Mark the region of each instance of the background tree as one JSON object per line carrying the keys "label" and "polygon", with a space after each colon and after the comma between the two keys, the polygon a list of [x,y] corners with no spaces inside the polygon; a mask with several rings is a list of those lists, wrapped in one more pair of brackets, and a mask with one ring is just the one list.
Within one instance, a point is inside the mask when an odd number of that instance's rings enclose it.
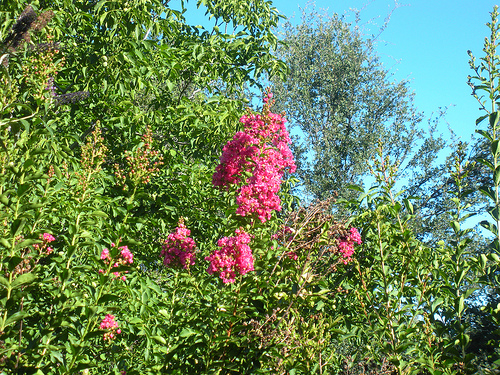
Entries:
{"label": "background tree", "polygon": [[[277,95],[279,108],[286,111],[287,116],[298,134],[295,151],[298,161],[298,174],[307,193],[316,199],[330,196],[336,191],[343,197],[349,197],[354,193],[345,187],[350,184],[361,184],[368,173],[367,161],[373,157],[378,141],[382,142],[387,154],[399,164],[411,154],[424,133],[419,128],[422,118],[413,105],[413,97],[407,81],[396,82],[380,61],[375,51],[375,39],[363,35],[357,24],[348,23],[340,16],[336,14],[329,16],[305,10],[302,15],[302,22],[296,26],[289,22],[283,24],[282,41],[275,53],[288,65],[287,79],[271,78],[272,88]],[[432,145],[434,152],[443,146],[437,143]]]}

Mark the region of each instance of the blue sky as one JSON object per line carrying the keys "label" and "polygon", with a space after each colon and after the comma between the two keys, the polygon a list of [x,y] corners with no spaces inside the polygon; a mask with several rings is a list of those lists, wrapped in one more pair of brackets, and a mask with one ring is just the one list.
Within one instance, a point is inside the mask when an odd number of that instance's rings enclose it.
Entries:
{"label": "blue sky", "polygon": [[[447,113],[439,128],[445,137],[449,136],[448,125],[463,141],[468,141],[474,132],[476,118],[480,116],[479,105],[471,95],[470,89],[466,82],[469,69],[467,50],[471,50],[477,58],[481,57],[484,38],[489,34],[485,23],[490,21],[490,14],[495,4],[495,0],[401,0],[397,9],[395,0],[318,0],[314,2],[307,0],[274,0],[273,5],[293,23],[300,23],[301,9],[306,8],[319,10],[324,9],[329,13],[347,14],[347,20],[353,20],[351,9],[361,10],[361,23],[366,34],[377,33],[389,13],[393,10],[388,26],[378,39],[376,50],[386,67],[393,73],[396,80],[408,79],[415,94],[415,105],[428,118],[440,108],[448,108]],[[188,22],[204,24],[203,17],[193,16],[189,11]],[[187,3],[190,8],[197,2],[192,1]]]}
{"label": "blue sky", "polygon": [[[407,0],[395,8],[395,0],[318,0],[313,3],[303,0],[274,0],[273,5],[293,23],[300,22],[301,8],[314,6],[316,10],[326,9],[329,15],[334,13],[345,14],[348,18],[352,8],[360,10],[364,33],[369,35],[378,33],[386,18],[393,10],[387,27],[378,39],[376,50],[387,69],[393,73],[396,80],[408,79],[415,94],[415,106],[428,118],[440,108],[447,108],[446,116],[439,126],[439,130],[446,139],[450,134],[448,127],[464,141],[469,141],[475,130],[475,120],[482,115],[477,102],[471,95],[471,90],[467,83],[467,76],[472,73],[469,67],[469,57],[466,51],[471,49],[477,60],[484,55],[482,50],[485,37],[489,36],[489,29],[485,24],[491,20],[490,13],[497,2],[489,0]],[[470,226],[486,217],[472,220]]]}

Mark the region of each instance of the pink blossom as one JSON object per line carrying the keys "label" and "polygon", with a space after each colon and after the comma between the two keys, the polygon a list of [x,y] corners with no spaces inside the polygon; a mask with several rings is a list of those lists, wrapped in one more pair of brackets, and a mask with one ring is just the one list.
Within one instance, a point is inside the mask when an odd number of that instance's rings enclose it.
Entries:
{"label": "pink blossom", "polygon": [[270,112],[272,94],[268,93],[264,99],[263,115],[255,114],[242,115],[240,121],[244,126],[244,131],[237,132],[231,141],[224,146],[220,161],[213,176],[213,182],[214,186],[228,190],[234,186],[238,194],[237,199],[238,206],[237,214],[244,216],[257,216],[262,223],[271,218],[272,212],[281,210],[281,203],[278,194],[285,170],[293,173],[296,169],[294,159],[289,147],[291,141],[285,126],[286,121],[282,115],[276,114]]}
{"label": "pink blossom", "polygon": [[[120,273],[118,272],[113,272],[113,275],[116,277],[120,277]],[[119,267],[119,264],[118,263],[114,263],[113,266],[113,268],[115,268]]]}
{"label": "pink blossom", "polygon": [[362,243],[361,236],[356,228],[354,228],[354,227],[350,229],[350,240],[355,243],[360,244]]}
{"label": "pink blossom", "polygon": [[43,240],[47,242],[48,243],[52,242],[56,240],[54,236],[48,233],[44,233],[43,236]]}
{"label": "pink blossom", "polygon": [[268,103],[269,100],[272,99],[273,95],[270,91],[267,95],[268,96],[265,96],[263,100],[265,102],[263,103]]}
{"label": "pink blossom", "polygon": [[48,244],[55,241],[56,239],[54,236],[48,233],[44,233],[39,235],[39,238],[44,242],[40,244],[37,243],[32,246],[38,251],[41,256],[44,255],[48,255],[52,253],[54,249],[50,246],[48,246]]}
{"label": "pink blossom", "polygon": [[218,245],[221,249],[216,250],[209,256],[204,259],[210,262],[207,272],[210,274],[218,273],[224,283],[231,283],[235,281],[237,273],[244,275],[249,272],[254,270],[254,260],[252,252],[248,245],[251,240],[250,235],[240,228],[236,230],[236,236],[232,237],[224,237],[218,241]]}
{"label": "pink blossom", "polygon": [[110,314],[107,314],[100,324],[100,329],[114,329],[118,327],[118,325],[116,321],[114,320],[115,318],[115,316]]}
{"label": "pink blossom", "polygon": [[130,251],[127,246],[124,246],[120,247],[121,251],[121,256],[122,258],[125,262],[126,263],[132,264],[133,262],[133,255]]}
{"label": "pink blossom", "polygon": [[[116,259],[112,258],[109,250],[106,248],[103,249],[99,258],[104,261],[105,264],[109,264],[113,261],[113,268],[116,268],[122,265],[127,265],[133,263],[133,255],[127,246],[122,246],[117,249],[120,250]],[[119,278],[124,281],[126,280],[126,276],[121,276],[121,272],[116,271],[112,274],[117,278]],[[104,274],[106,273],[104,270],[100,269],[99,272]],[[111,247],[115,247],[115,243],[111,243]],[[128,270],[123,272],[128,273]]]}
{"label": "pink blossom", "polygon": [[182,267],[186,269],[195,264],[195,251],[196,245],[194,240],[190,237],[190,230],[186,228],[186,227],[181,219],[174,233],[169,234],[169,235],[163,246],[160,255],[164,258],[163,261],[164,265],[168,267]]}
{"label": "pink blossom", "polygon": [[346,264],[350,261],[351,261],[351,256],[353,255],[354,251],[354,246],[352,242],[348,241],[340,241],[338,245],[339,250],[343,256],[344,258],[343,262]]}
{"label": "pink blossom", "polygon": [[354,244],[361,244],[362,242],[360,234],[356,228],[351,228],[349,236],[345,238],[340,239],[338,243],[338,248],[344,259],[342,260],[345,265],[353,259],[351,257],[354,253]]}
{"label": "pink blossom", "polygon": [[107,314],[100,324],[100,330],[104,330],[108,331],[104,333],[103,338],[105,340],[109,340],[109,341],[115,338],[115,333],[120,335],[121,331],[118,327],[118,323],[115,320],[115,316],[110,314]]}
{"label": "pink blossom", "polygon": [[111,260],[109,253],[109,250],[106,248],[104,248],[101,253],[101,257],[100,255],[101,260]]}

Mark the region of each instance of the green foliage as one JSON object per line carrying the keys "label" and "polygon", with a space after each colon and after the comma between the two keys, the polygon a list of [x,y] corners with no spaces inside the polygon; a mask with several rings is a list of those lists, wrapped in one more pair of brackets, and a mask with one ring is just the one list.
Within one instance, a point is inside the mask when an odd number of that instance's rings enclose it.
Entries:
{"label": "green foliage", "polygon": [[[23,9],[21,4],[9,2],[2,8],[1,55],[0,231],[0,368],[7,373],[67,374],[72,373],[224,373],[315,372],[319,362],[330,367],[332,350],[328,347],[336,324],[327,312],[328,289],[320,272],[338,261],[338,253],[322,259],[323,248],[334,246],[337,237],[328,233],[333,221],[317,209],[311,217],[305,212],[289,217],[296,200],[288,193],[292,179],[284,184],[280,195],[285,211],[263,224],[235,215],[235,192],[218,192],[211,183],[222,145],[238,130],[237,122],[245,106],[240,87],[263,74],[279,73],[283,66],[269,52],[277,42],[271,31],[279,16],[268,2],[205,2],[216,23],[212,31],[186,25],[183,13],[157,1],[113,2],[36,2]],[[216,241],[242,227],[251,234],[256,270],[228,286],[206,272],[206,258],[216,247]],[[183,218],[197,243],[196,264],[186,269],[165,268],[160,261],[161,244]],[[288,243],[285,237],[272,237],[285,223],[295,229],[297,241]],[[125,247],[133,253],[133,264],[124,260]],[[105,316],[118,324],[110,328],[103,325]],[[226,24],[235,34],[220,31]],[[297,254],[297,261],[286,255],[290,252]],[[329,352],[330,359],[320,359]]]}
{"label": "green foliage", "polygon": [[479,99],[488,115],[478,118],[478,124],[486,118],[490,119],[488,130],[478,129],[478,133],[484,136],[488,145],[483,158],[476,161],[489,168],[488,176],[483,175],[481,191],[488,199],[490,207],[487,211],[493,220],[480,223],[495,236],[488,249],[479,249],[472,244],[471,234],[474,230],[463,225],[479,206],[471,206],[470,196],[474,191],[470,189],[476,181],[470,174],[476,173],[475,164],[468,162],[464,145],[460,145],[454,156],[450,175],[445,177],[452,187],[440,192],[446,208],[442,211],[449,217],[450,231],[437,242],[440,232],[432,232],[435,226],[426,227],[423,221],[423,233],[434,239],[426,244],[418,240],[413,229],[419,211],[410,200],[398,198],[392,191],[397,174],[382,146],[372,167],[378,186],[361,196],[359,202],[351,202],[352,208],[361,212],[352,219],[354,224],[362,229],[364,244],[355,269],[347,284],[352,291],[344,306],[346,331],[355,333],[345,335],[344,350],[350,350],[344,368],[356,373],[368,368],[373,372],[451,374],[490,373],[498,360],[498,311],[496,302],[498,259],[497,200],[496,193],[500,181],[497,177],[497,105],[495,101],[496,60],[495,49],[498,32],[497,22],[498,14],[495,7],[489,26],[493,36],[485,42],[485,56],[478,68],[473,66],[480,84],[473,87],[478,91],[484,90],[492,101],[492,111]]}
{"label": "green foliage", "polygon": [[[490,220],[483,225],[496,236],[487,253],[478,253],[463,222],[469,217],[469,166],[463,152],[456,153],[447,202],[451,234],[438,243],[423,243],[413,229],[417,214],[414,201],[392,191],[398,174],[390,161],[399,158],[384,144],[408,122],[417,121],[409,97],[394,105],[363,130],[379,128],[386,119],[394,122],[380,146],[365,133],[357,160],[378,150],[378,159],[370,166],[378,184],[355,201],[342,202],[344,211],[354,213],[347,222],[335,222],[332,212],[336,211],[333,198],[305,206],[289,193],[296,179],[284,181],[279,194],[284,209],[263,223],[252,216],[237,216],[237,190],[214,190],[212,179],[223,146],[239,130],[238,121],[246,105],[242,87],[264,75],[282,74],[285,66],[270,53],[278,41],[272,31],[279,17],[268,1],[202,2],[215,24],[212,30],[186,25],[185,9],[176,10],[161,1],[38,1],[25,8],[17,2],[2,3],[0,38],[0,365],[1,373],[68,374],[187,374],[319,374],[332,373],[465,374],[488,370],[498,358],[498,284],[499,168],[496,69],[497,11],[492,13],[492,38],[485,46],[486,56],[477,68],[477,91],[485,90],[493,104],[487,129],[478,130],[488,146],[480,162],[491,171],[481,190],[490,202]],[[405,84],[391,85],[362,38],[336,18],[322,24],[329,33],[310,41],[328,45],[335,29],[341,31],[349,43],[336,45],[351,58],[332,61],[354,67],[344,83],[335,86],[341,98],[334,112],[339,124],[360,124],[368,118],[352,112],[358,105],[345,89],[368,66],[365,78],[381,82],[381,92],[362,91],[378,99],[362,110],[406,92]],[[221,238],[233,236],[237,229],[249,233],[255,269],[227,284],[207,272],[207,259]],[[163,244],[179,224],[184,222],[196,244],[195,263],[185,268],[165,267],[160,258]],[[466,322],[490,327],[491,350],[478,353],[476,328]],[[321,105],[316,89],[296,95],[298,105],[302,99]],[[363,245],[349,248],[352,225],[361,230]],[[331,188],[315,180],[318,196],[327,195]],[[473,298],[476,292],[490,291],[488,303]],[[345,163],[342,176],[357,176]],[[338,150],[350,151],[347,137]],[[417,134],[400,132],[402,138]],[[475,356],[484,353],[483,364]]]}

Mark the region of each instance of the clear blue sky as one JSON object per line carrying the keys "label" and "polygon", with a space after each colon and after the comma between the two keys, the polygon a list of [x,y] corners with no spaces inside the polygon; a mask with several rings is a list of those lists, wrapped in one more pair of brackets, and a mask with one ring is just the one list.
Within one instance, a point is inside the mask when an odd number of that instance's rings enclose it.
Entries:
{"label": "clear blue sky", "polygon": [[[471,91],[466,82],[469,69],[467,50],[471,50],[477,58],[481,57],[484,38],[490,34],[485,23],[490,21],[490,13],[497,2],[492,0],[400,0],[400,6],[392,13],[387,29],[380,35],[376,50],[387,68],[393,72],[397,80],[410,79],[411,87],[415,93],[415,102],[418,109],[428,117],[439,108],[449,107],[445,119],[456,134],[467,142],[474,131],[476,118],[480,116],[479,106],[475,99],[470,95]],[[395,0],[319,0],[314,3],[303,0],[276,0],[272,2],[276,8],[295,23],[300,21],[301,8],[315,6],[316,10],[325,9],[330,13],[349,14],[351,8],[360,9],[365,34],[377,33],[387,16],[395,6]],[[444,122],[440,128],[445,136],[448,136],[447,126]]]}

